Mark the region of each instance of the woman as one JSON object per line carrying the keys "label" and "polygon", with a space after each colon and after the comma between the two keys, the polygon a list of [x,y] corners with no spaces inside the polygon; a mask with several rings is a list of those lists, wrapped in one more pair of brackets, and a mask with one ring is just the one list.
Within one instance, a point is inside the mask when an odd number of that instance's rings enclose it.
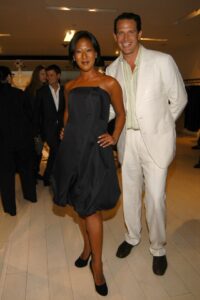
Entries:
{"label": "woman", "polygon": [[35,99],[37,90],[45,84],[46,84],[47,80],[46,71],[44,66],[42,65],[37,65],[33,71],[32,76],[30,82],[26,88],[27,89],[25,91],[29,94],[30,98],[32,111],[34,111],[35,105]]}
{"label": "woman", "polygon": [[[81,229],[84,240],[84,249],[80,256],[75,262],[76,267],[82,267],[86,266],[91,255],[90,267],[94,280],[96,291],[101,295],[107,295],[108,290],[103,273],[102,260],[102,251],[103,231],[101,209],[110,209],[114,207],[120,194],[111,146],[116,144],[125,122],[125,115],[123,106],[121,89],[116,80],[111,77],[99,73],[95,68],[95,64],[100,58],[100,47],[95,37],[90,33],[86,31],[79,31],[74,36],[69,46],[69,55],[80,71],[80,75],[75,79],[65,84],[66,105],[64,137],[61,144],[54,168],[52,183],[55,193],[54,202],[65,207],[66,203],[72,205],[80,216]],[[115,129],[112,135],[107,134],[107,127],[110,103],[113,105],[116,115]]]}
{"label": "woman", "polygon": [[33,125],[33,132],[35,143],[35,170],[36,182],[38,178],[39,179],[42,179],[42,177],[39,173],[40,166],[40,162],[42,157],[42,153],[43,143],[41,139],[37,134],[36,126],[37,128],[36,119],[37,119],[35,115],[37,110],[36,106],[37,106],[36,98],[36,94],[40,87],[41,88],[47,81],[47,79],[45,67],[42,65],[37,65],[33,71],[32,76],[30,82],[26,88],[25,91],[28,96],[28,98],[30,102],[29,104],[31,108],[31,117]]}

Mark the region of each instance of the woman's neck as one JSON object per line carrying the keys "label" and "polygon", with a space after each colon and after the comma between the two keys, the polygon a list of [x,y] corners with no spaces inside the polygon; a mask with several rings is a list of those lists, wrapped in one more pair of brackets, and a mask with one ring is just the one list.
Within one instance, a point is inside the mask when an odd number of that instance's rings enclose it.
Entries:
{"label": "woman's neck", "polygon": [[97,71],[94,69],[92,69],[92,70],[84,72],[85,71],[80,71],[80,78],[81,80],[94,81],[98,75],[98,71]]}

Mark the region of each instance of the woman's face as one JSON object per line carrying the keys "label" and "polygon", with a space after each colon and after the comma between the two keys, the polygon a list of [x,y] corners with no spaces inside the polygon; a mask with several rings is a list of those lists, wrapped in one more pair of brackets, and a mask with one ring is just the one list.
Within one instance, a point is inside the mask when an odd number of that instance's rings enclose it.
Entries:
{"label": "woman's face", "polygon": [[74,59],[80,69],[81,70],[85,72],[89,71],[94,67],[96,56],[97,58],[97,54],[90,40],[85,38],[80,38],[76,44],[74,54]]}
{"label": "woman's face", "polygon": [[41,83],[45,83],[47,80],[46,70],[45,69],[41,69],[43,70],[40,70],[39,75],[39,79]]}

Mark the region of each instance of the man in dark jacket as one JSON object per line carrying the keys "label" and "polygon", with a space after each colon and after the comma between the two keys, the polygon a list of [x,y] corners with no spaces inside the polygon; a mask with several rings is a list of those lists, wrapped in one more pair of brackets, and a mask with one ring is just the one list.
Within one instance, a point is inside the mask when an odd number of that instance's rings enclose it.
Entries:
{"label": "man in dark jacket", "polygon": [[35,114],[36,116],[37,131],[36,134],[40,134],[44,142],[46,142],[49,147],[49,155],[46,168],[43,177],[44,181],[44,185],[47,186],[50,184],[50,177],[60,141],[60,132],[63,127],[63,121],[65,105],[64,93],[63,88],[59,83],[60,79],[61,72],[60,68],[56,65],[51,65],[46,69],[47,75],[48,84],[40,88],[37,92],[36,96],[37,106]]}
{"label": "man in dark jacket", "polygon": [[24,198],[32,202],[36,202],[36,190],[33,163],[33,137],[28,113],[29,113],[27,106],[28,102],[23,91],[11,86],[11,73],[10,69],[4,66],[0,66],[0,141],[1,145],[0,150],[0,189],[3,206],[4,211],[12,215],[16,215],[15,184],[15,174],[17,169],[20,176]]}

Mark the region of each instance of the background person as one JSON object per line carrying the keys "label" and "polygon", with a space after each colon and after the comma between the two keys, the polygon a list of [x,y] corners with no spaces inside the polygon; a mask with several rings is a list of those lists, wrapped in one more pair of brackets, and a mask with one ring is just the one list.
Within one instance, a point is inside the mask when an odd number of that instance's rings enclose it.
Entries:
{"label": "background person", "polygon": [[50,185],[50,178],[53,166],[58,149],[60,142],[60,132],[63,127],[63,121],[65,105],[64,93],[63,86],[60,85],[60,81],[61,71],[58,65],[51,65],[46,68],[47,78],[48,84],[42,87],[37,91],[36,96],[37,105],[36,114],[37,133],[41,135],[43,141],[46,142],[49,148],[49,155],[43,177],[44,183],[45,187],[46,186]]}
{"label": "background person", "polygon": [[35,143],[35,174],[36,180],[38,179],[42,179],[42,177],[39,173],[40,169],[40,164],[42,156],[43,141],[39,135],[37,136],[35,120],[36,104],[36,94],[37,90],[47,83],[47,79],[45,67],[42,65],[37,65],[33,71],[30,82],[26,88],[25,91],[27,93],[31,108],[31,115],[33,127],[33,132]]}
{"label": "background person", "polygon": [[31,128],[30,111],[25,93],[21,90],[11,86],[11,77],[12,75],[10,69],[4,66],[0,66],[0,139],[1,143],[0,150],[0,184],[1,190],[0,190],[2,201],[4,211],[12,216],[16,215],[15,177],[16,171],[17,170],[20,176],[23,194],[24,198],[32,202],[37,202],[36,193],[33,159],[33,138]]}

